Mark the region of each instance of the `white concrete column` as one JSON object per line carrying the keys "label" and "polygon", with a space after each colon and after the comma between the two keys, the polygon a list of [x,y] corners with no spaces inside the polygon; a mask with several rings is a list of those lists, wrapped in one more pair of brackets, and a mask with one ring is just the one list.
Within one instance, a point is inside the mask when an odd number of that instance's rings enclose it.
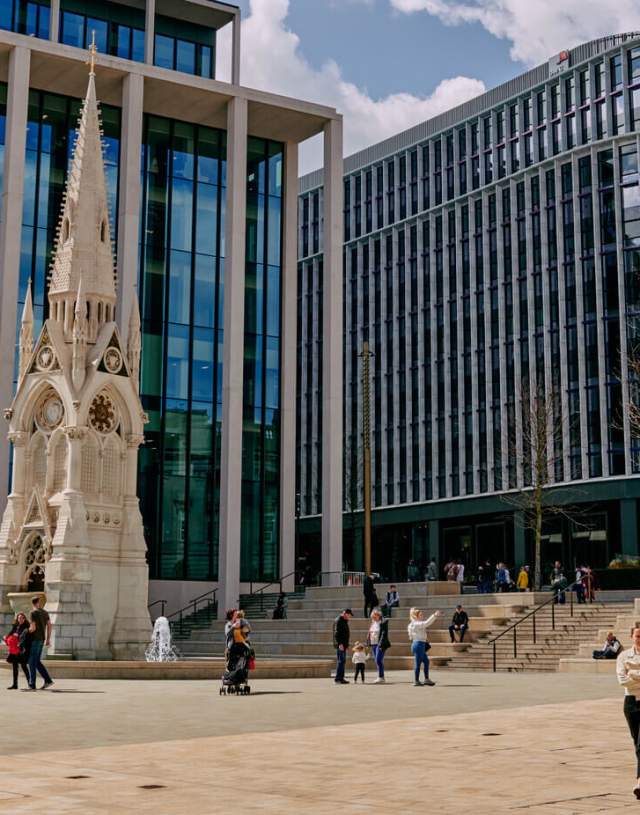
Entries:
{"label": "white concrete column", "polygon": [[66,492],[70,492],[79,493],[81,490],[82,446],[87,434],[87,427],[67,427],[63,429],[66,436],[68,448],[68,463]]}
{"label": "white concrete column", "polygon": [[60,10],[60,0],[51,0],[50,7],[50,15],[49,38],[51,42],[58,42],[59,36]]}
{"label": "white concrete column", "polygon": [[243,391],[246,208],[247,146],[248,103],[246,99],[235,97],[228,103],[227,126],[227,176],[225,238],[226,250],[224,276],[223,404],[222,417],[219,555],[219,604],[220,616],[227,607],[237,607],[239,599],[240,571]]}
{"label": "white concrete column", "polygon": [[241,50],[241,17],[239,9],[238,13],[234,16],[232,24],[232,50],[231,81],[233,85],[240,85],[240,72]]}
{"label": "white concrete column", "polygon": [[[280,575],[287,575],[295,569],[295,504],[296,470],[296,383],[297,361],[297,233],[298,195],[298,145],[288,141],[285,147],[283,221],[283,249],[281,283],[282,291],[281,337],[280,454]],[[285,581],[283,591],[293,590],[295,581],[292,576]]]}
{"label": "white concrete column", "polygon": [[[18,46],[9,53],[6,128],[6,136],[4,152],[4,183],[2,191],[2,206],[0,228],[0,408],[8,408],[13,397],[14,359],[16,339],[17,304],[19,288],[19,282],[25,155],[30,66],[30,50]],[[3,442],[0,446],[0,512],[4,510],[8,491],[9,469],[9,445]],[[5,424],[0,435],[4,438],[6,430]]]}
{"label": "white concrete column", "polygon": [[[343,400],[343,295],[342,238],[343,196],[342,119],[333,119],[324,125],[324,249],[323,272],[323,306],[322,465],[322,571],[336,573],[342,570],[342,558],[343,424],[342,420]],[[337,579],[337,573],[327,576],[329,586]]]}
{"label": "white concrete column", "polygon": [[155,0],[146,0],[145,9],[145,63],[153,65],[154,59],[155,25],[155,14],[156,4]]}
{"label": "white concrete column", "polygon": [[13,462],[12,495],[22,499],[25,487],[26,451],[26,446],[29,439],[29,433],[22,431],[16,431],[8,433],[8,439],[14,447]]}
{"label": "white concrete column", "polygon": [[134,288],[137,283],[139,248],[141,183],[141,152],[143,117],[144,79],[142,74],[126,74],[123,80],[122,98],[121,155],[119,185],[117,267],[118,277],[118,315],[121,334],[126,343]]}

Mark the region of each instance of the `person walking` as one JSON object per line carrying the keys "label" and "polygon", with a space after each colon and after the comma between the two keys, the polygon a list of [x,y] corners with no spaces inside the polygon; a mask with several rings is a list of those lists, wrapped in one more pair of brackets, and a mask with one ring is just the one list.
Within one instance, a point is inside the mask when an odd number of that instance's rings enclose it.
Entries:
{"label": "person walking", "polygon": [[567,586],[567,582],[562,565],[560,561],[555,561],[554,567],[551,573],[550,579],[552,591],[555,592],[555,603],[566,604],[566,595],[565,590]]}
{"label": "person walking", "polygon": [[455,643],[455,638],[454,633],[457,631],[459,635],[459,642],[462,643],[466,632],[469,626],[469,620],[467,612],[463,609],[463,605],[457,605],[452,619],[452,623],[449,627],[449,631],[451,643]]}
{"label": "person walking", "polygon": [[348,680],[344,679],[346,659],[350,636],[349,621],[353,616],[353,612],[350,608],[346,608],[334,621],[333,630],[333,638],[337,659],[335,678],[335,684],[349,684]]}
{"label": "person walking", "polygon": [[385,683],[384,668],[384,655],[390,644],[388,633],[389,619],[384,617],[380,609],[376,608],[371,613],[371,623],[368,631],[367,644],[371,649],[378,672],[378,676],[374,683]]}
{"label": "person walking", "polygon": [[[441,615],[441,611],[435,611],[426,621],[421,610],[415,607],[410,609],[410,621],[408,627],[408,636],[412,643],[412,653],[414,657],[414,686],[427,685],[432,687],[436,683],[429,678],[429,660],[427,652],[430,648],[427,637],[427,629]],[[423,666],[425,680],[424,683],[420,681],[420,670]]]}
{"label": "person walking", "polygon": [[519,592],[526,592],[529,588],[529,567],[526,565],[522,565],[520,569],[517,580],[516,586]]}
{"label": "person walking", "polygon": [[3,639],[9,651],[6,661],[12,665],[13,682],[7,689],[18,689],[18,683],[19,669],[21,668],[29,684],[29,672],[27,666],[29,647],[29,623],[24,613],[20,612],[16,616],[10,632]]}
{"label": "person walking", "polygon": [[436,562],[434,558],[432,557],[429,562],[427,569],[427,573],[426,577],[427,581],[433,582],[438,580],[438,571]]}
{"label": "person walking", "polygon": [[29,634],[30,638],[30,646],[28,662],[29,670],[29,685],[28,690],[36,691],[36,676],[39,672],[43,680],[43,684],[40,689],[45,690],[55,684],[41,660],[43,648],[50,645],[51,631],[51,623],[48,613],[41,606],[41,596],[36,596],[31,599],[33,609],[30,616]]}
{"label": "person walking", "polygon": [[457,568],[456,579],[459,586],[460,594],[464,594],[464,581],[465,567],[461,559],[458,559],[457,564]]}
{"label": "person walking", "polygon": [[410,559],[408,563],[407,570],[407,582],[420,582],[420,570],[414,559]]}
{"label": "person walking", "polygon": [[374,574],[370,574],[365,576],[363,583],[364,607],[364,617],[367,618],[372,610],[379,604],[374,582]]}
{"label": "person walking", "polygon": [[640,627],[634,627],[632,634],[632,647],[621,652],[617,657],[616,670],[618,681],[625,691],[623,711],[634,746],[637,764],[636,783],[633,792],[636,798],[640,801]]}

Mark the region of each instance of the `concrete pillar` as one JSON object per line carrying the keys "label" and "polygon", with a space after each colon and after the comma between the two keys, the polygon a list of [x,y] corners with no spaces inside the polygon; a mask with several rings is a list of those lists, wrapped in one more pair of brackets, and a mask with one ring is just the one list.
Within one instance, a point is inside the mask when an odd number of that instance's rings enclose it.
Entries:
{"label": "concrete pillar", "polygon": [[[281,301],[282,305],[281,326],[280,466],[280,575],[286,575],[295,570],[295,517],[296,457],[296,381],[297,359],[297,222],[298,200],[298,145],[289,141],[285,147],[285,159],[283,191],[283,257]],[[292,574],[284,583],[283,590],[292,591],[296,581]]]}
{"label": "concrete pillar", "polygon": [[153,65],[154,59],[155,25],[155,12],[156,4],[155,0],[146,0],[145,11],[145,63]]}
{"label": "concrete pillar", "polygon": [[336,585],[342,566],[343,423],[342,419],[343,401],[343,297],[342,242],[343,192],[342,119],[333,119],[326,123],[324,130],[324,248],[323,273],[322,444],[322,572],[334,573],[326,575],[326,585]]}
{"label": "concrete pillar", "polygon": [[428,528],[428,558],[435,558],[439,570],[444,564],[439,563],[439,549],[440,533],[439,522],[436,518],[429,521]]}
{"label": "concrete pillar", "polygon": [[220,593],[219,600],[220,617],[227,607],[237,606],[239,601],[241,518],[243,389],[245,266],[247,139],[248,104],[246,99],[234,97],[228,104],[227,123],[227,175],[225,240],[226,250],[225,265],[223,371],[223,393],[221,459],[219,574]]}
{"label": "concrete pillar", "polygon": [[60,10],[60,0],[51,0],[50,7],[50,15],[49,38],[51,42],[58,42],[59,36]]}
{"label": "concrete pillar", "polygon": [[240,85],[240,70],[241,48],[241,16],[239,10],[232,21],[232,52],[231,81],[233,85]]}
{"label": "concrete pillar", "polygon": [[118,282],[118,315],[121,334],[126,344],[134,288],[137,284],[139,245],[141,183],[141,151],[143,119],[144,79],[141,74],[127,74],[123,81],[122,99],[121,156],[119,184],[118,235],[117,260]]}
{"label": "concrete pillar", "polygon": [[[8,408],[13,398],[13,376],[16,339],[17,303],[19,290],[20,240],[22,221],[25,151],[29,89],[30,50],[18,46],[9,53],[6,129],[4,156],[4,185],[2,191],[2,208],[0,226],[0,372],[0,408]],[[3,442],[0,446],[0,513],[4,510],[8,492],[9,470],[9,445]],[[2,438],[6,432],[6,425],[1,428]]]}
{"label": "concrete pillar", "polygon": [[634,498],[625,498],[620,500],[621,526],[621,554],[636,555],[640,552],[638,545],[638,523],[637,500]]}

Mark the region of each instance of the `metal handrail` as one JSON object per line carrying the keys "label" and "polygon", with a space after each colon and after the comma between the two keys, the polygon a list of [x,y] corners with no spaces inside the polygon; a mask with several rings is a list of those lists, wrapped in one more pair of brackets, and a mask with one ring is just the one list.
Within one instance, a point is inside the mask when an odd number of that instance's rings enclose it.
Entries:
{"label": "metal handrail", "polygon": [[161,604],[162,605],[161,616],[165,616],[165,608],[167,601],[163,599],[159,599],[161,600],[157,600],[150,604],[147,607],[149,611],[155,606],[159,604]]}
{"label": "metal handrail", "polygon": [[249,594],[251,598],[255,595],[260,595],[260,612],[264,611],[264,590],[275,585],[279,585],[280,594],[282,591],[282,582],[293,575],[296,575],[297,571],[295,570],[280,577],[275,580],[261,586],[261,587],[253,591],[253,581],[250,582],[250,590]]}
{"label": "metal handrail", "polygon": [[582,581],[574,581],[573,583],[560,590],[555,591],[551,597],[543,603],[526,614],[495,637],[486,644],[493,647],[493,672],[497,671],[497,653],[496,642],[511,631],[513,632],[513,656],[517,659],[517,627],[531,616],[533,625],[533,643],[537,644],[536,621],[536,614],[551,604],[551,608],[552,630],[555,631],[555,606],[561,593],[562,594],[568,591],[570,600],[570,616],[574,617],[574,607],[573,593],[576,586]]}
{"label": "metal handrail", "polygon": [[190,612],[188,616],[196,615],[198,603],[205,598],[211,598],[208,600],[207,609],[213,605],[217,607],[217,602],[216,597],[218,588],[215,588],[204,593],[193,599],[184,607],[167,616],[167,619],[171,622],[175,622],[172,618],[179,617],[177,622],[182,632],[184,614],[188,609]]}

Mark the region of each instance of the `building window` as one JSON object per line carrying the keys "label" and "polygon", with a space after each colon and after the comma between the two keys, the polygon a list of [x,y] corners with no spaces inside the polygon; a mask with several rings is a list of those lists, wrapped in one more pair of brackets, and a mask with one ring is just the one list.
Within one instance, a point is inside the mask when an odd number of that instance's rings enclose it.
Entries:
{"label": "building window", "polygon": [[154,64],[160,67],[209,78],[214,78],[214,44],[215,32],[209,29],[194,26],[194,36],[199,34],[206,42],[196,41],[174,36],[169,32],[175,21],[159,17],[155,23],[161,30],[155,34],[155,45]]}
{"label": "building window", "polygon": [[60,21],[59,39],[62,43],[84,49],[88,48],[94,34],[98,52],[140,62],[144,61],[144,13],[115,3],[106,2],[96,5],[97,16],[87,13],[78,13],[78,4],[63,0]]}
{"label": "building window", "polygon": [[49,38],[50,10],[49,2],[44,0],[1,0],[0,5],[0,28],[18,33],[45,39]]}
{"label": "building window", "polygon": [[620,54],[610,59],[610,74],[611,92],[621,88],[623,83],[622,72],[622,59]]}

